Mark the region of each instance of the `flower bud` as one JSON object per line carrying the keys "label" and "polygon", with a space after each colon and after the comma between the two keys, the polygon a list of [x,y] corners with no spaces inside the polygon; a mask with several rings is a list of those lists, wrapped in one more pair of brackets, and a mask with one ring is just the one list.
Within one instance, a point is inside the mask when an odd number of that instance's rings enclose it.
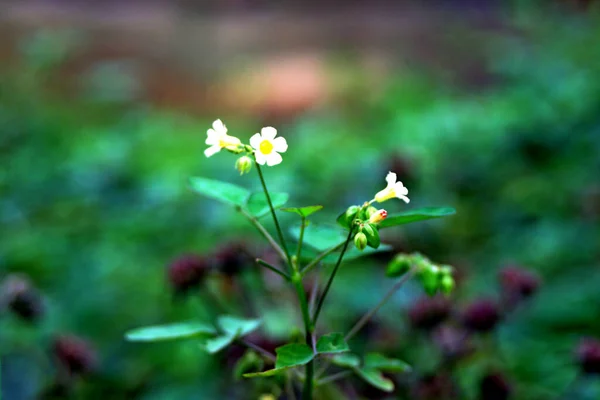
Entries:
{"label": "flower bud", "polygon": [[500,285],[501,285],[504,297],[512,305],[513,305],[535,294],[540,284],[540,280],[538,276],[532,272],[517,266],[509,266],[502,269],[499,274]]}
{"label": "flower bud", "polygon": [[26,277],[15,274],[8,276],[4,281],[0,287],[0,305],[4,304],[14,313],[23,319],[29,322],[34,322],[43,314],[44,308],[43,300],[39,293]]}
{"label": "flower bud", "polygon": [[368,206],[365,212],[365,214],[366,218],[370,218],[373,214],[377,212],[378,210],[377,208],[373,206]]}
{"label": "flower bud", "polygon": [[393,260],[389,263],[386,272],[386,276],[391,277],[399,277],[403,275],[408,272],[413,264],[413,255],[404,254],[400,253],[395,256]]}
{"label": "flower bud", "polygon": [[423,264],[419,276],[422,284],[425,291],[428,295],[432,296],[438,291],[440,283],[440,269],[438,266],[430,264]]}
{"label": "flower bud", "polygon": [[53,353],[62,368],[64,368],[69,374],[84,374],[90,372],[94,367],[96,363],[96,354],[92,347],[89,344],[89,343],[78,337],[70,335],[63,335],[56,338],[53,345]]}
{"label": "flower bud", "polygon": [[209,265],[206,260],[196,255],[183,255],[170,264],[168,270],[168,278],[171,285],[176,293],[183,293],[201,284],[206,276],[209,268]]}
{"label": "flower bud", "polygon": [[373,213],[369,218],[369,223],[374,224],[380,223],[382,221],[388,216],[387,211],[383,209],[380,209]]}
{"label": "flower bud", "polygon": [[364,233],[360,232],[355,235],[354,239],[354,243],[357,249],[361,251],[365,249],[367,245],[368,242],[367,237]]}
{"label": "flower bud", "polygon": [[587,374],[595,374],[600,375],[600,341],[593,339],[589,338],[584,340],[578,345],[576,354],[579,364],[582,371]]}
{"label": "flower bud", "polygon": [[235,167],[240,173],[240,175],[242,175],[249,172],[251,169],[253,162],[253,160],[249,157],[245,155],[236,160]]}
{"label": "flower bud", "polygon": [[482,299],[474,302],[467,307],[463,314],[462,322],[465,327],[471,331],[484,333],[493,330],[499,321],[501,316],[498,307],[494,301],[485,299]]}
{"label": "flower bud", "polygon": [[358,212],[360,211],[360,207],[356,206],[350,206],[343,214],[338,217],[338,223],[339,223],[343,226],[350,228],[352,223],[357,216]]}
{"label": "flower bud", "polygon": [[425,296],[413,304],[408,313],[409,318],[412,326],[417,329],[430,330],[442,323],[445,319],[449,317],[451,309],[451,305],[447,298],[442,296],[428,297]]}

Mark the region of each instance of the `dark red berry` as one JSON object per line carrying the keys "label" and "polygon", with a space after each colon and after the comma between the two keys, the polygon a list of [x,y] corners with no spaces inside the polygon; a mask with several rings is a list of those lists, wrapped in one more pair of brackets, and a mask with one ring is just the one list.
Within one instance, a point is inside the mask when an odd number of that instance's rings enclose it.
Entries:
{"label": "dark red berry", "polygon": [[411,325],[416,329],[431,330],[447,319],[451,311],[451,303],[446,297],[440,296],[429,297],[425,296],[412,305],[408,312]]}
{"label": "dark red berry", "polygon": [[18,275],[9,275],[4,281],[0,289],[0,303],[4,303],[11,311],[26,321],[33,322],[37,320],[43,313],[43,301],[41,296],[26,277]]}
{"label": "dark red berry", "polygon": [[71,335],[62,335],[55,338],[53,345],[53,352],[61,367],[65,369],[69,373],[73,375],[79,375],[91,372],[94,368],[96,364],[96,354],[94,350],[88,342],[78,337]]}
{"label": "dark red berry", "polygon": [[511,388],[504,376],[498,373],[491,373],[484,375],[480,382],[479,400],[508,400],[512,392]]}
{"label": "dark red berry", "polygon": [[500,313],[496,302],[486,299],[482,299],[474,302],[467,306],[463,314],[462,319],[463,325],[468,329],[474,332],[488,332],[494,329],[500,319]]}
{"label": "dark red berry", "polygon": [[590,338],[586,338],[581,341],[577,348],[576,354],[579,365],[583,372],[587,374],[600,374],[600,341],[595,339]]}
{"label": "dark red berry", "polygon": [[200,256],[189,254],[180,257],[171,263],[168,268],[168,278],[171,285],[176,293],[182,293],[199,286],[203,281],[207,274],[209,269],[209,263]]}
{"label": "dark red berry", "polygon": [[506,295],[513,297],[527,298],[534,294],[537,290],[540,284],[540,280],[538,276],[532,272],[517,266],[509,266],[504,268],[500,271],[499,278],[501,286]]}

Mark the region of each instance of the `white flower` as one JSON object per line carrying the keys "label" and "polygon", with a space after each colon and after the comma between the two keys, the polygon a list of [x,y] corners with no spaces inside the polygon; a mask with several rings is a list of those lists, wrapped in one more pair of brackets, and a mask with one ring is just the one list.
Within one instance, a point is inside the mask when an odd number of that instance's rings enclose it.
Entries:
{"label": "white flower", "polygon": [[280,154],[287,151],[288,146],[284,137],[276,137],[278,131],[272,127],[262,127],[261,133],[257,133],[250,138],[250,144],[255,150],[256,162],[261,165],[267,164],[269,166],[273,166],[282,162],[282,158]]}
{"label": "white flower", "polygon": [[231,151],[238,149],[242,142],[236,137],[227,135],[227,128],[220,119],[213,122],[212,128],[207,130],[207,138],[205,142],[210,147],[205,150],[204,153],[206,157],[210,157],[224,148]]}
{"label": "white flower", "polygon": [[386,177],[387,187],[376,194],[374,200],[380,203],[393,198],[399,198],[407,203],[411,200],[407,197],[408,192],[407,188],[403,186],[402,182],[397,181],[397,176],[394,172],[389,172]]}

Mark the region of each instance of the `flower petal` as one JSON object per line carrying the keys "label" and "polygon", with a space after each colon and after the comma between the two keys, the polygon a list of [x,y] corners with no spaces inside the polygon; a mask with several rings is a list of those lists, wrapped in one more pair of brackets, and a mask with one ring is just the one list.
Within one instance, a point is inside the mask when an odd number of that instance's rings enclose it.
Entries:
{"label": "flower petal", "polygon": [[397,194],[398,195],[406,195],[408,194],[408,190],[407,188],[403,186],[402,182],[398,181],[394,186],[394,190]]}
{"label": "flower petal", "polygon": [[271,127],[264,127],[261,129],[261,133],[263,140],[272,140],[276,137],[277,133],[277,131],[275,128]]}
{"label": "flower petal", "polygon": [[284,137],[277,137],[272,141],[274,148],[276,152],[282,153],[287,151],[288,147],[286,140]]}
{"label": "flower petal", "polygon": [[278,153],[274,151],[272,152],[266,156],[266,162],[268,166],[273,166],[281,163],[282,161],[282,156]]}
{"label": "flower petal", "polygon": [[227,132],[227,128],[226,127],[220,119],[218,119],[213,122],[213,129],[217,132],[221,134],[223,134]]}
{"label": "flower petal", "polygon": [[256,151],[255,154],[256,162],[261,165],[264,165],[266,162],[266,156],[262,153],[258,151]]}
{"label": "flower petal", "polygon": [[408,204],[410,201],[410,200],[407,196],[401,195],[400,196],[398,193],[397,198],[402,200],[406,203]]}
{"label": "flower petal", "polygon": [[212,129],[208,129],[207,132],[207,137],[205,143],[209,145],[213,145],[218,143],[221,136],[221,135],[216,132],[216,131]]}
{"label": "flower petal", "polygon": [[218,145],[213,145],[205,150],[204,153],[206,157],[210,157],[217,153],[221,150],[221,147]]}
{"label": "flower petal", "polygon": [[390,172],[389,171],[385,179],[389,187],[390,186],[395,184],[397,180],[397,176],[396,173]]}
{"label": "flower petal", "polygon": [[254,149],[258,150],[261,142],[262,142],[263,139],[260,133],[255,133],[250,139],[250,144]]}

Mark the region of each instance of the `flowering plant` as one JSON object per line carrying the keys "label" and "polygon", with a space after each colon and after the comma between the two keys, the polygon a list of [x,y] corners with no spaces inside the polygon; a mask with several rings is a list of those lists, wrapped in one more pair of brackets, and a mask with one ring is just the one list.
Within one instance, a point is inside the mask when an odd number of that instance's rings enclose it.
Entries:
{"label": "flowering plant", "polygon": [[[315,391],[353,374],[381,390],[392,391],[395,384],[382,373],[409,371],[410,367],[404,361],[387,357],[378,353],[358,354],[351,351],[348,343],[409,278],[417,277],[429,295],[451,292],[454,287],[452,268],[446,265],[436,265],[421,254],[397,254],[389,264],[385,275],[397,280],[378,304],[361,318],[347,333],[319,331],[319,318],[331,287],[343,261],[386,249],[381,243],[379,229],[450,215],[456,212],[451,208],[423,208],[397,213],[389,213],[372,205],[397,198],[409,203],[408,190],[392,171],[385,178],[387,185],[369,201],[348,207],[337,219],[340,229],[309,226],[309,217],[324,208],[320,205],[284,208],[289,195],[269,192],[261,167],[279,165],[283,160],[282,154],[288,150],[287,141],[272,127],[266,127],[251,137],[248,145],[230,134],[222,121],[217,120],[207,132],[205,156],[211,157],[224,150],[239,156],[235,166],[242,175],[255,167],[264,193],[252,193],[242,187],[210,179],[195,177],[190,180],[191,188],[198,193],[232,206],[245,217],[270,244],[279,257],[279,263],[270,263],[262,259],[255,259],[256,264],[277,273],[296,294],[303,323],[303,338],[276,348],[274,354],[250,341],[247,336],[261,325],[261,320],[257,318],[250,319],[229,315],[214,316],[209,323],[203,321],[180,323],[134,329],[126,334],[127,340],[146,342],[179,339],[195,339],[208,353],[217,353],[235,342],[248,347],[249,351],[239,367],[245,378],[278,377],[292,399],[297,388],[302,387],[302,399],[316,399]],[[191,258],[177,264],[173,280],[186,287],[199,276],[203,267]],[[309,297],[305,291],[303,281],[325,263],[334,265],[323,289],[315,288]],[[300,226],[290,231],[290,236],[296,240],[295,252],[290,251],[289,240],[279,222],[277,211],[296,214],[300,219]],[[260,220],[270,214],[275,226],[276,238],[267,230]],[[331,364],[341,368],[343,372],[326,375]],[[318,254],[310,258],[303,250],[306,245]],[[272,366],[266,370],[262,367],[266,363]]]}

